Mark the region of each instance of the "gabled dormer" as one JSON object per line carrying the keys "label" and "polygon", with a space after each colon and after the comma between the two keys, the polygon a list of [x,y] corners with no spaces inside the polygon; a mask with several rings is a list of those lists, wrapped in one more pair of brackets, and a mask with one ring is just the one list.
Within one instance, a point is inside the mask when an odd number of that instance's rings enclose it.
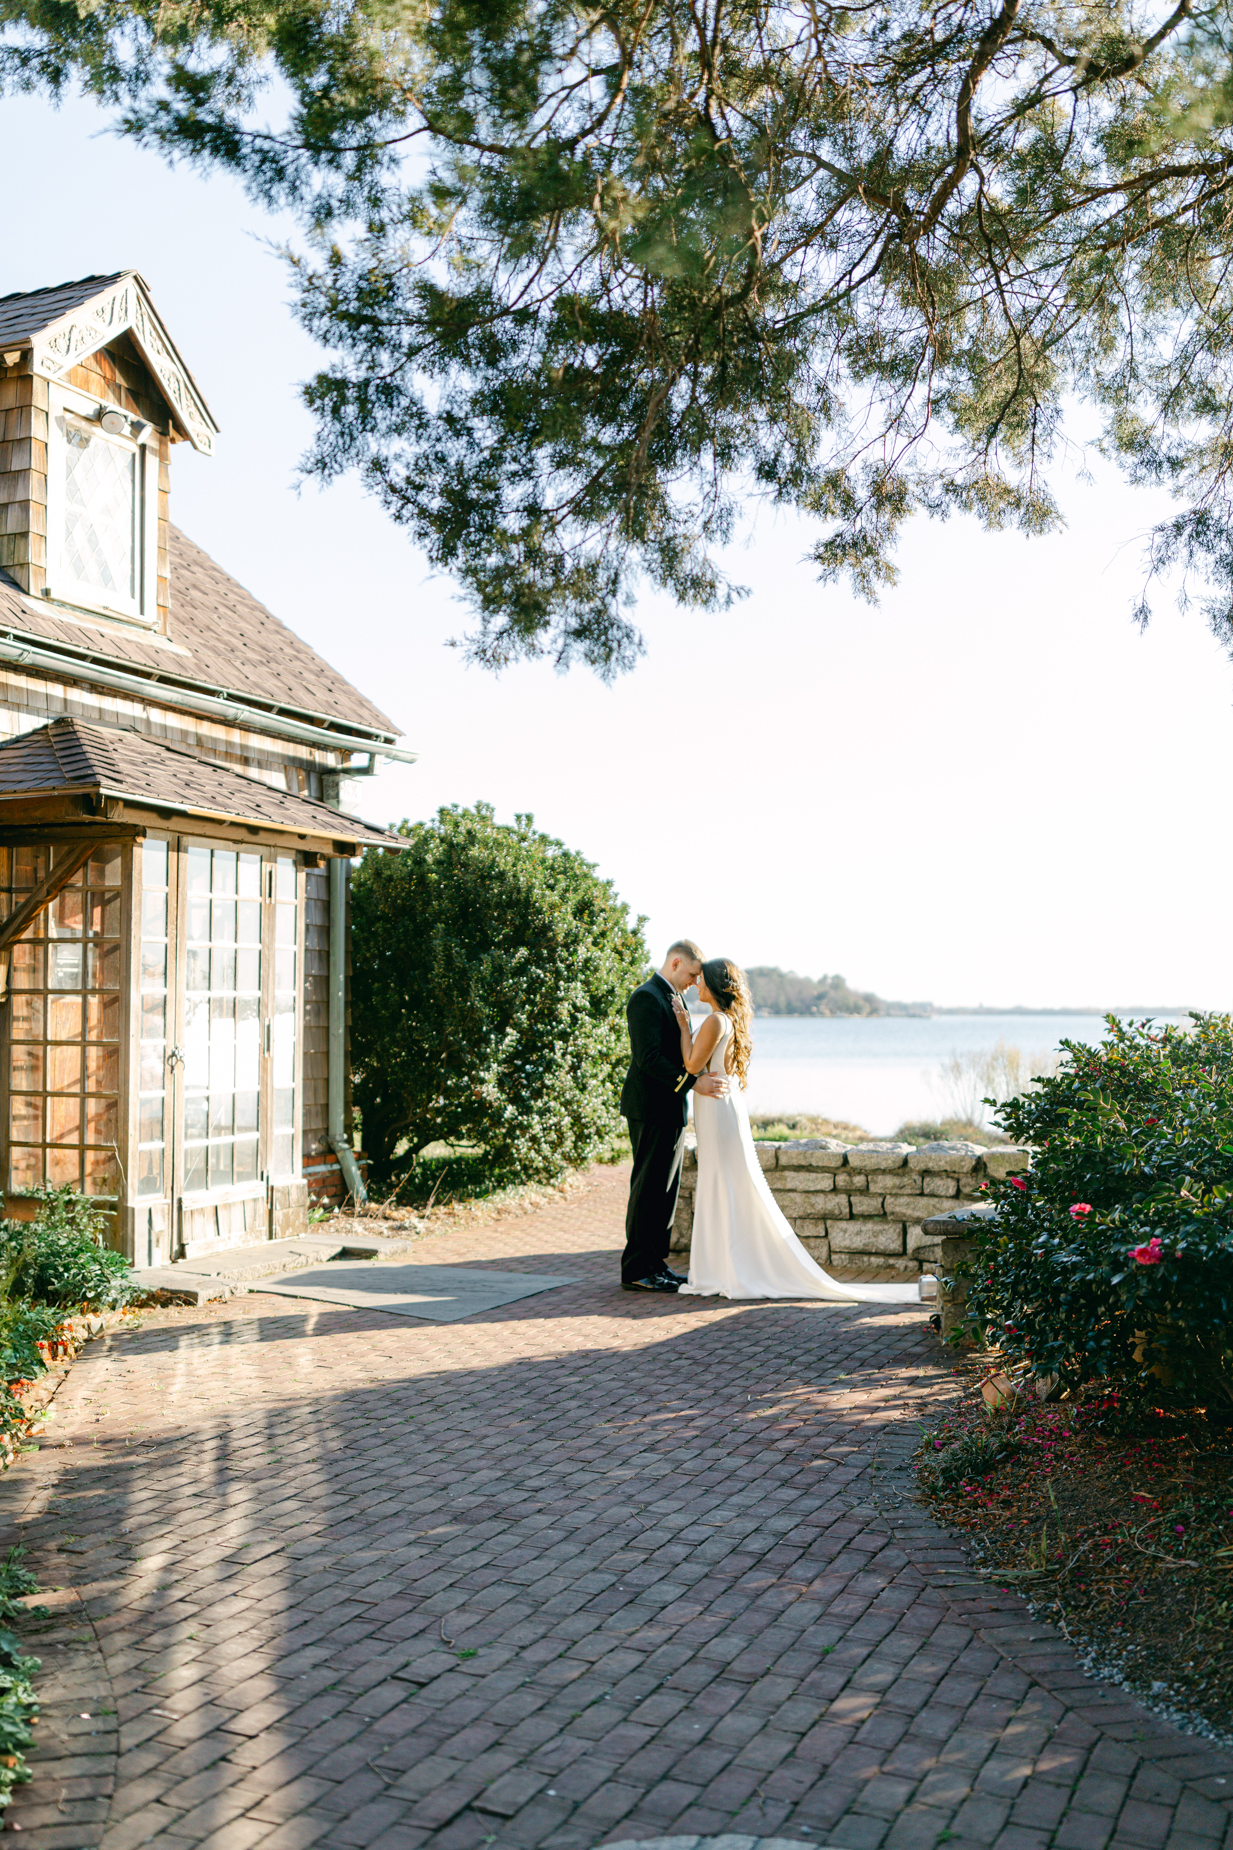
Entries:
{"label": "gabled dormer", "polygon": [[166,634],[169,602],[168,469],[171,444],[183,440],[210,454],[218,427],[151,302],[146,283],[134,270],[0,299],[0,567],[27,595]]}

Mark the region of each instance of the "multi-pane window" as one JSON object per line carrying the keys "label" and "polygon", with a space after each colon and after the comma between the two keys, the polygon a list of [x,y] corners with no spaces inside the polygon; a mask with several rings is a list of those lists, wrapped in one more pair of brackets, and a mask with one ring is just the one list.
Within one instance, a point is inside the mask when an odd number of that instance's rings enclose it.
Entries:
{"label": "multi-pane window", "polygon": [[271,1033],[272,1099],[271,1175],[284,1176],[296,1174],[295,1147],[296,1002],[298,921],[297,906],[297,874],[294,859],[279,856],[274,873],[274,959],[273,1016]]}
{"label": "multi-pane window", "polygon": [[149,839],[141,847],[141,942],[138,1008],[139,1058],[138,1160],[136,1193],[140,1196],[162,1196],[166,1188],[167,1037],[169,1030],[169,972],[171,968],[169,937],[169,852],[167,842]]}
{"label": "multi-pane window", "polygon": [[257,1180],[261,1049],[261,855],[191,846],[187,849],[187,908],[184,1043],[184,1192]]}
{"label": "multi-pane window", "polygon": [[139,554],[139,475],[141,460],[134,447],[114,442],[98,431],[64,420],[64,513],[63,562],[70,576],[81,585],[131,601],[138,596]]}
{"label": "multi-pane window", "polygon": [[[118,1125],[121,944],[121,854],[119,848],[100,848],[11,948],[10,976],[11,1002],[9,1069],[9,1188],[20,1190],[47,1182],[70,1185],[89,1195],[115,1195],[119,1187]],[[72,850],[41,848],[0,849],[0,884],[8,888],[8,912],[19,908],[49,872],[50,856]]]}

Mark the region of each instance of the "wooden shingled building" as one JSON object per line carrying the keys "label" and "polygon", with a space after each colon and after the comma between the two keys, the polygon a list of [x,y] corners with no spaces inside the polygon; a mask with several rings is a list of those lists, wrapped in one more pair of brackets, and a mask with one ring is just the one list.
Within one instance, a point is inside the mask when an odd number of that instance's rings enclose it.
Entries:
{"label": "wooden shingled building", "polygon": [[170,524],[169,460],[178,441],[210,454],[217,427],[135,271],[0,298],[0,1168],[10,1213],[41,1183],[67,1184],[114,1204],[116,1244],[143,1266],[301,1230],[310,1196],[362,1188],[351,1140],[346,1030],[347,886],[351,858],[401,841],[342,808],[343,793],[384,756],[405,759],[394,723]]}

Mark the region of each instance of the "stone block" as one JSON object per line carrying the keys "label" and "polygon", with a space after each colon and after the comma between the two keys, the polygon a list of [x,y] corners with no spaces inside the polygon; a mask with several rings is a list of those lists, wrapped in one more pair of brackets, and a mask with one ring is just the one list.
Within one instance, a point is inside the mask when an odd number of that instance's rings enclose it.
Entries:
{"label": "stone block", "polygon": [[985,1152],[984,1147],[967,1141],[945,1140],[918,1146],[909,1156],[907,1166],[915,1171],[963,1174],[972,1171]]}
{"label": "stone block", "polygon": [[682,1166],[682,1175],[697,1171],[697,1157],[696,1146],[687,1145],[683,1153]]}
{"label": "stone block", "polygon": [[810,1220],[801,1220],[796,1223],[794,1230],[803,1245],[815,1262],[824,1267],[828,1264],[830,1257],[830,1242],[826,1236],[824,1223]]}
{"label": "stone block", "polygon": [[777,1157],[778,1147],[775,1143],[761,1142],[756,1142],[754,1147],[763,1171],[769,1171],[777,1168]]}
{"label": "stone block", "polygon": [[935,1264],[940,1263],[941,1253],[941,1239],[932,1238],[924,1233],[921,1227],[908,1226],[906,1236],[906,1249],[908,1254]]}
{"label": "stone block", "polygon": [[952,1176],[932,1173],[922,1176],[923,1192],[926,1196],[947,1197],[957,1195],[959,1188],[958,1180]]}
{"label": "stone block", "polygon": [[770,1185],[775,1192],[781,1189],[801,1192],[816,1193],[833,1191],[835,1184],[833,1175],[823,1170],[785,1169],[781,1162],[780,1167],[772,1173]]}
{"label": "stone block", "polygon": [[909,1221],[920,1221],[928,1211],[922,1198],[910,1195],[888,1195],[884,1198],[883,1211],[887,1219]]}
{"label": "stone block", "polygon": [[692,1196],[696,1190],[697,1182],[697,1173],[696,1169],[683,1170],[680,1179],[680,1197]]}
{"label": "stone block", "polygon": [[867,1191],[869,1185],[867,1176],[863,1174],[857,1174],[845,1169],[835,1173],[833,1181],[834,1189],[846,1193]]}
{"label": "stone block", "polygon": [[901,1195],[919,1195],[923,1188],[923,1178],[906,1170],[898,1170],[881,1182],[876,1175],[872,1179],[872,1185],[875,1189],[881,1187]]}
{"label": "stone block", "polygon": [[[853,1194],[849,1199],[849,1213],[851,1217],[872,1218],[880,1218],[884,1216],[883,1197],[879,1194]],[[920,1203],[913,1203],[913,1218],[920,1219]]]}
{"label": "stone block", "polygon": [[831,1233],[835,1224],[841,1224],[848,1216],[850,1208],[846,1197],[829,1196],[824,1203],[827,1232]]}
{"label": "stone block", "polygon": [[774,1198],[781,1212],[790,1220],[794,1221],[800,1217],[819,1219],[823,1213],[830,1214],[830,1198],[824,1203],[817,1197],[802,1191],[783,1191],[776,1189],[774,1193]]}
{"label": "stone block", "polygon": [[1028,1149],[1016,1146],[997,1146],[984,1150],[983,1155],[985,1176],[1001,1178],[1028,1170],[1032,1165],[1032,1152]]}
{"label": "stone block", "polygon": [[780,1144],[778,1167],[782,1169],[801,1169],[834,1170],[843,1168],[846,1154],[850,1146],[833,1139],[812,1139],[808,1140],[793,1140]]}
{"label": "stone block", "polygon": [[906,1166],[907,1158],[914,1147],[906,1143],[887,1141],[875,1141],[850,1148],[846,1160],[848,1168],[860,1172],[897,1170]]}
{"label": "stone block", "polygon": [[902,1255],[904,1251],[904,1228],[902,1223],[851,1221],[846,1223],[828,1224],[828,1233],[833,1253],[864,1253],[890,1255]]}

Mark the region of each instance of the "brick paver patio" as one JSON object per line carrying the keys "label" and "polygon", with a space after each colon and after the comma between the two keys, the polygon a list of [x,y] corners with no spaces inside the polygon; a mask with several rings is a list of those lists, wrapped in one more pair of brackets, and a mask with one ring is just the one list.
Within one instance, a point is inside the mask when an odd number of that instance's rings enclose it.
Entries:
{"label": "brick paver patio", "polygon": [[125,1850],[147,1843],[226,1850],[379,1845],[382,1850],[584,1850],[607,1843],[728,1833],[864,1850],[1140,1850],[1232,1844],[1233,1754],[1172,1730],[1118,1692],[1086,1679],[1060,1635],[972,1577],[958,1548],[910,1502],[906,1464],[922,1408],[951,1389],[946,1365],[920,1311],[644,1299],[615,1289],[624,1174],[600,1169],[585,1194],[422,1244],[422,1258],[574,1273],[583,1282],[448,1326],[257,1295],[201,1310],[154,1313],[144,1327],[91,1345],[60,1392],[47,1444],[0,1481],[4,1529],[29,1548],[57,1617],[40,1641],[46,1707],[34,1777],[9,1814],[36,1850]]}

